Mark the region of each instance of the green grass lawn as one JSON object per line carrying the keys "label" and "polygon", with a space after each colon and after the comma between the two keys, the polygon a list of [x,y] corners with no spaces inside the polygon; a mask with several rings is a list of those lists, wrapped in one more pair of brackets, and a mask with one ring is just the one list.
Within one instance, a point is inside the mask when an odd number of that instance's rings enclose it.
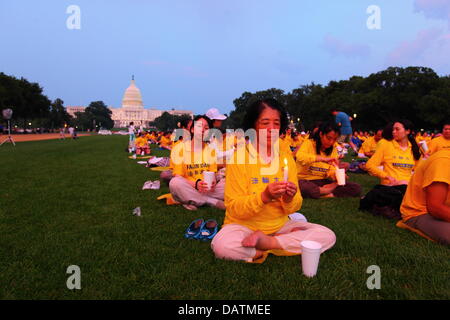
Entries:
{"label": "green grass lawn", "polygon": [[[219,260],[214,257],[209,243],[184,239],[184,230],[194,218],[214,218],[223,223],[224,212],[211,208],[202,208],[195,212],[188,211],[179,206],[168,206],[155,198],[169,191],[165,185],[159,190],[141,190],[145,181],[159,179],[159,173],[150,170],[130,159],[125,151],[128,136],[90,136],[74,140],[54,140],[18,143],[16,147],[6,144],[0,148],[0,299],[357,299],[450,299],[450,248],[433,243],[407,231],[395,227],[395,222],[358,211],[359,199],[338,199],[304,200],[301,211],[310,222],[322,224],[332,229],[337,235],[337,244],[321,256],[318,275],[310,280],[301,274],[300,256],[284,257],[269,256],[265,263],[258,265]],[[378,265],[381,269],[381,290],[369,290],[365,284],[369,275],[365,272],[370,265]],[[68,290],[66,268],[71,265],[78,265],[81,270],[81,290]],[[366,193],[378,180],[366,175],[352,175],[352,180],[361,183]],[[132,216],[132,210],[139,205],[143,217]],[[158,155],[169,155],[162,151],[153,151]]]}

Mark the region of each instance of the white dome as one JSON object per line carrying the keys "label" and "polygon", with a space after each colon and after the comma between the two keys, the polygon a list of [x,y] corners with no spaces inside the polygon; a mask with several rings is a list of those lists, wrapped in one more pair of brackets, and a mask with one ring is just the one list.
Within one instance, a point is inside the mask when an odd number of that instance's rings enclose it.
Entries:
{"label": "white dome", "polygon": [[132,108],[137,109],[135,108],[143,109],[143,103],[141,93],[139,89],[135,84],[134,78],[133,80],[132,78],[130,86],[126,89],[122,100],[122,107],[125,108]]}

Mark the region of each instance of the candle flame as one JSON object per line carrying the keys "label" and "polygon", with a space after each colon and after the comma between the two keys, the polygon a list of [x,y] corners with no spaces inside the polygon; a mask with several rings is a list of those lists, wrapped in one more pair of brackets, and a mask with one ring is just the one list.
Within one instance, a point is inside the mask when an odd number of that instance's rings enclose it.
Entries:
{"label": "candle flame", "polygon": [[287,168],[288,163],[287,160],[287,159],[288,158],[284,158],[284,163]]}

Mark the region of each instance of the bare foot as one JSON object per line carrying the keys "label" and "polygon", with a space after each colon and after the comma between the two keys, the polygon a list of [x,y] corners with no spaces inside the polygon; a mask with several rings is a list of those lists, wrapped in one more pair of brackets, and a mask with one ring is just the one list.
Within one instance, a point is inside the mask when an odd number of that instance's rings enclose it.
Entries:
{"label": "bare foot", "polygon": [[189,204],[183,204],[183,207],[188,210],[193,211],[197,210],[198,209],[195,205]]}
{"label": "bare foot", "polygon": [[226,208],[223,201],[219,200],[215,205],[215,207],[222,210],[226,210]]}
{"label": "bare foot", "polygon": [[258,230],[258,231],[253,232],[252,234],[248,236],[242,241],[242,245],[245,247],[253,247],[259,250],[281,249],[281,247],[276,238],[272,236],[269,236]]}
{"label": "bare foot", "polygon": [[260,237],[264,235],[260,230],[253,232],[252,234],[248,236],[242,241],[242,245],[245,247],[256,247],[258,241]]}
{"label": "bare foot", "polygon": [[324,195],[319,198],[334,198],[334,197],[333,193],[329,193],[331,194]]}

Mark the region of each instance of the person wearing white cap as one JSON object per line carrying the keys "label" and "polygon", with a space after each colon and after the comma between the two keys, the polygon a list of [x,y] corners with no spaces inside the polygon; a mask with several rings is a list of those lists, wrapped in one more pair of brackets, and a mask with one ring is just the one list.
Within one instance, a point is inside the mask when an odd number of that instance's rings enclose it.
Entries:
{"label": "person wearing white cap", "polygon": [[210,108],[205,114],[212,122],[212,123],[213,128],[221,129],[220,128],[222,124],[223,120],[227,119],[227,116],[221,114],[217,108]]}
{"label": "person wearing white cap", "polygon": [[[223,160],[230,159],[234,152],[234,148],[230,148],[229,150],[226,150],[227,142],[227,139],[234,140],[234,134],[225,135],[224,133],[221,140],[217,141],[216,137],[211,137],[210,142],[210,147],[216,150],[216,155],[217,153],[218,158]],[[207,111],[205,115],[210,119],[212,124],[212,128],[219,130],[222,132],[224,131],[221,128],[223,122],[227,117],[219,112],[218,108],[212,108]],[[222,161],[218,162],[222,164]],[[218,167],[223,167],[222,165]],[[230,142],[227,144],[230,145]]]}

